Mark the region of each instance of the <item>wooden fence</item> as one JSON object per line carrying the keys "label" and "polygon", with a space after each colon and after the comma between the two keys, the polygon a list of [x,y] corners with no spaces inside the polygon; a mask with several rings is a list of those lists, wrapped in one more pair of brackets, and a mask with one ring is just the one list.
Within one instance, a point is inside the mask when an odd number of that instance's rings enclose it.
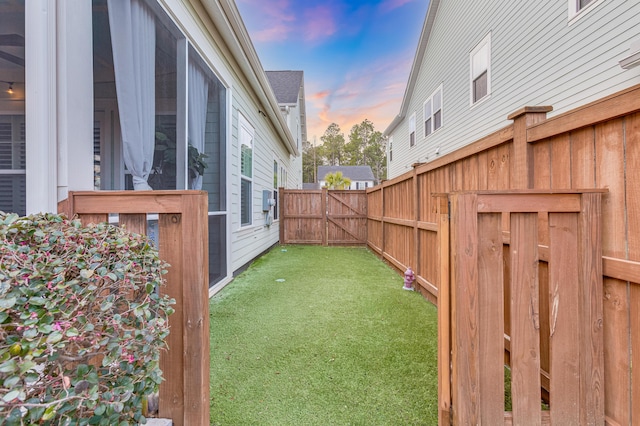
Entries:
{"label": "wooden fence", "polygon": [[[450,385],[452,391],[439,394],[440,424],[447,424],[451,413],[454,424],[518,424],[595,425],[604,424],[602,310],[601,193],[526,191],[465,192],[448,195],[450,207],[439,213],[450,216],[450,251],[442,252],[441,265],[450,270],[450,294],[440,294],[438,299],[440,344],[451,344],[450,349],[442,348],[439,369],[440,390]],[[540,306],[550,304],[549,354],[549,410],[541,410],[541,351]],[[538,219],[540,211],[548,214],[549,246],[544,248],[548,252],[549,294],[541,296],[539,273]],[[505,413],[504,324],[504,307],[509,304],[512,334],[509,338],[512,410]],[[507,258],[503,250],[502,222],[505,215],[509,215],[510,245]],[[511,299],[504,299],[504,283],[510,283]]]}
{"label": "wooden fence", "polygon": [[280,220],[280,243],[286,244],[356,245],[365,245],[367,240],[367,196],[365,190],[294,190],[279,188]]}
{"label": "wooden fence", "polygon": [[172,419],[174,425],[208,425],[210,421],[209,357],[208,270],[208,248],[207,193],[200,191],[98,191],[94,192],[70,192],[68,199],[60,203],[59,211],[71,217],[78,216],[84,224],[108,221],[111,214],[118,214],[118,223],[134,233],[147,234],[147,214],[158,214],[158,240],[160,257],[171,265],[166,276],[166,286],[160,290],[176,300],[175,313],[169,317],[170,333],[168,340],[169,351],[161,353],[160,364],[165,380],[160,386],[159,417]]}
{"label": "wooden fence", "polygon": [[[425,164],[416,164],[412,171],[368,190],[368,246],[402,271],[409,265],[416,272],[418,288],[436,304],[440,292],[449,291],[441,286],[449,272],[438,262],[444,238],[440,229],[444,218],[438,214],[442,200],[433,195],[463,191],[536,189],[545,190],[576,190],[586,188],[605,188],[609,191],[602,197],[602,285],[604,358],[603,383],[605,422],[610,425],[628,425],[640,422],[640,404],[634,402],[640,398],[640,368],[630,368],[640,364],[640,86],[635,86],[569,112],[546,119],[551,107],[526,107],[510,115],[512,124],[461,149]],[[551,291],[549,269],[549,214],[543,211],[538,216],[540,262],[538,267],[540,300],[548,300]],[[550,391],[549,370],[549,339],[553,306],[543,302],[539,311],[541,386]],[[507,258],[511,236],[509,218],[502,218],[503,245]],[[510,323],[512,305],[504,303],[505,336],[520,325]],[[504,290],[504,302],[510,301],[513,289],[507,281]],[[508,337],[505,341],[508,362],[510,343]]]}

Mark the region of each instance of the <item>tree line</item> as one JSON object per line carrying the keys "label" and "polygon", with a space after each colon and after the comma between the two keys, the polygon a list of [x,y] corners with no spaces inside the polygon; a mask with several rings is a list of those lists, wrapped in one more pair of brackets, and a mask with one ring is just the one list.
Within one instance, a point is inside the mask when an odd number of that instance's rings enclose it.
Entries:
{"label": "tree line", "polygon": [[361,123],[354,125],[351,129],[347,141],[338,124],[332,122],[320,138],[321,144],[316,146],[307,140],[303,146],[303,182],[308,183],[316,182],[324,177],[316,176],[317,167],[324,165],[335,166],[339,165],[346,166],[358,166],[367,165],[371,167],[377,185],[386,178],[386,139],[381,132],[376,130],[372,122],[366,119]]}

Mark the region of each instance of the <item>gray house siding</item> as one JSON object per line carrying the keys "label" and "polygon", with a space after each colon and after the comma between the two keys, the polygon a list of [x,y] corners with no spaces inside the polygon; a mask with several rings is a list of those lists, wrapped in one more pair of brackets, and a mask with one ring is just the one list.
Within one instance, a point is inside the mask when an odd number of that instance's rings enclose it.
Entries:
{"label": "gray house siding", "polygon": [[[640,38],[640,1],[602,0],[577,18],[568,21],[568,0],[536,2],[514,2],[503,0],[476,2],[459,2],[440,0],[422,60],[413,66],[417,76],[415,87],[405,95],[406,111],[400,111],[401,119],[395,128],[386,130],[393,139],[393,158],[388,167],[390,179],[404,173],[416,162],[426,162],[464,146],[508,124],[507,115],[526,105],[551,105],[554,109],[550,116],[555,115],[640,83],[640,67],[624,70],[617,63],[629,53],[630,43]],[[470,52],[490,32],[491,38],[490,96],[474,105],[470,105]],[[442,83],[443,126],[425,138],[423,103]],[[416,117],[416,144],[409,147],[409,118],[414,112]]]}

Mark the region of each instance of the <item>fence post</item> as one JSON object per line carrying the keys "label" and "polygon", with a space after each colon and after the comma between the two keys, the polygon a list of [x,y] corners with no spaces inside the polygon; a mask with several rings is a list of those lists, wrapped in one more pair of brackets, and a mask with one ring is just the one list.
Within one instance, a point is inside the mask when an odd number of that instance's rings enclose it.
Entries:
{"label": "fence post", "polygon": [[547,113],[554,109],[550,106],[544,106],[534,107],[528,106],[520,109],[511,114],[507,118],[513,121],[513,145],[512,158],[510,172],[510,189],[533,189],[533,160],[532,147],[528,144],[527,137],[527,127],[545,120]]}
{"label": "fence post", "polygon": [[380,255],[384,259],[386,234],[385,229],[385,182],[382,183],[381,192],[381,245],[380,247],[381,251]]}
{"label": "fence post", "polygon": [[286,210],[284,206],[285,194],[285,188],[279,188],[278,197],[279,198],[278,202],[278,206],[279,212],[278,216],[280,220],[279,225],[279,240],[280,244],[285,244],[285,229],[287,220],[284,214]]}
{"label": "fence post", "polygon": [[195,195],[183,195],[183,246],[181,252],[183,259],[183,274],[182,278],[184,343],[184,398],[185,404],[184,425],[209,425],[210,389],[209,377],[210,367],[210,355],[208,279],[209,278],[207,201],[208,197],[205,192]]}
{"label": "fence post", "polygon": [[413,231],[414,243],[412,260],[413,264],[414,272],[418,275],[424,275],[424,271],[422,271],[419,264],[420,260],[420,254],[419,233],[418,222],[420,219],[419,201],[418,203],[419,196],[418,183],[416,168],[414,166],[413,171],[413,176],[412,180],[413,190],[413,203],[414,209],[413,213],[414,219]]}
{"label": "fence post", "polygon": [[328,195],[327,188],[322,188],[321,205],[323,225],[322,242],[323,247],[328,245],[328,228],[327,205],[327,199]]}
{"label": "fence post", "polygon": [[448,197],[444,195],[434,197],[437,205],[438,227],[438,248],[439,276],[437,305],[438,309],[438,398],[439,402],[438,417],[438,425],[443,426],[449,426],[451,421],[451,327],[450,280],[449,215]]}

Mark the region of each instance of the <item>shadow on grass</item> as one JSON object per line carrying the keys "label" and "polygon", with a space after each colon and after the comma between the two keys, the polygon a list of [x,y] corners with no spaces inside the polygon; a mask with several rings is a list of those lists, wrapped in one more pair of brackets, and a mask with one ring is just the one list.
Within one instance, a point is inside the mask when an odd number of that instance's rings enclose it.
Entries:
{"label": "shadow on grass", "polygon": [[437,425],[437,309],[418,294],[402,290],[403,278],[366,249],[310,246],[278,246],[255,262],[211,301],[211,424],[221,425]]}

